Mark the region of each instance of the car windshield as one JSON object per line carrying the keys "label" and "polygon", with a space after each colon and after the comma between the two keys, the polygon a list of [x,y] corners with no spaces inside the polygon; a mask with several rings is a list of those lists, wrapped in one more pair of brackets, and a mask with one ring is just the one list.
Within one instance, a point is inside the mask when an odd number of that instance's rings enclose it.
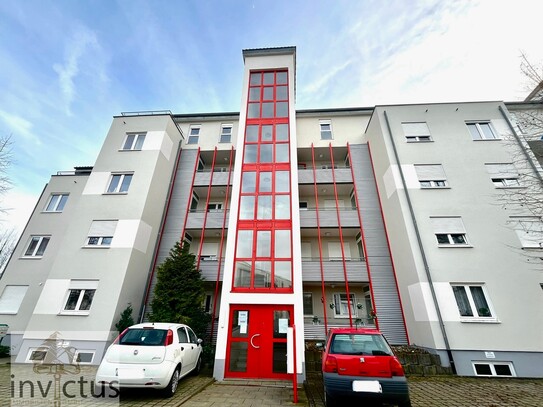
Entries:
{"label": "car windshield", "polygon": [[362,355],[385,356],[389,356],[393,355],[392,351],[383,337],[377,334],[361,334],[335,334],[332,339],[331,348],[330,353],[344,355]]}
{"label": "car windshield", "polygon": [[165,340],[167,334],[167,330],[155,329],[149,329],[137,328],[135,329],[128,329],[122,337],[119,342],[120,345],[128,345],[151,346],[164,346]]}

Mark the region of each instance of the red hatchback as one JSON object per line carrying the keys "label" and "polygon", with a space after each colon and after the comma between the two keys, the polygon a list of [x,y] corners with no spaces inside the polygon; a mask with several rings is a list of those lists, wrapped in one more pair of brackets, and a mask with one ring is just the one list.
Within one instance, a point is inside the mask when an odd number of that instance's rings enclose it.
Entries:
{"label": "red hatchback", "polygon": [[322,361],[323,380],[327,407],[339,405],[339,400],[348,399],[352,401],[370,401],[395,404],[401,407],[407,407],[411,406],[407,381],[401,363],[394,355],[386,340],[379,331],[368,329],[340,328],[331,329],[327,339]]}

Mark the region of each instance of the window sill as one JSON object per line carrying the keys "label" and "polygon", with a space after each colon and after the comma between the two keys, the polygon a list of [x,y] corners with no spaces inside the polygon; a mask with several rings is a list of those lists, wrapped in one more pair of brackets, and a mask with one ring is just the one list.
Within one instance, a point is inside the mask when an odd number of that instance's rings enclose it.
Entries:
{"label": "window sill", "polygon": [[21,260],[39,260],[43,258],[43,256],[22,256],[18,258]]}
{"label": "window sill", "polygon": [[0,315],[17,315],[17,312],[6,312],[8,311],[4,312],[0,311]]}
{"label": "window sill", "polygon": [[501,323],[497,318],[493,318],[473,317],[461,317],[459,322],[466,323],[473,323],[494,324],[499,324]]}
{"label": "window sill", "polygon": [[443,187],[420,187],[420,189],[424,190],[428,190],[445,189],[451,189],[451,187],[449,186],[445,186]]}
{"label": "window sill", "polygon": [[90,313],[90,311],[63,311],[58,314],[60,316],[88,316]]}
{"label": "window sill", "polygon": [[143,151],[140,149],[120,149],[117,151],[122,152],[134,152]]}
{"label": "window sill", "polygon": [[472,139],[472,141],[477,141],[475,142],[484,141],[502,141],[502,139],[500,138],[494,138],[492,139]]}
{"label": "window sill", "polygon": [[438,244],[438,247],[441,248],[473,248],[473,245],[469,244]]}
{"label": "window sill", "polygon": [[126,195],[129,193],[127,192],[106,192],[101,195]]}
{"label": "window sill", "polygon": [[526,189],[526,187],[522,186],[495,186],[496,189]]}
{"label": "window sill", "polygon": [[432,143],[435,141],[433,140],[428,140],[412,141],[406,140],[406,143],[409,144],[426,143]]}
{"label": "window sill", "polygon": [[64,212],[62,211],[41,211],[42,214],[58,214]]}
{"label": "window sill", "polygon": [[112,246],[100,245],[85,245],[80,248],[84,249],[108,249]]}

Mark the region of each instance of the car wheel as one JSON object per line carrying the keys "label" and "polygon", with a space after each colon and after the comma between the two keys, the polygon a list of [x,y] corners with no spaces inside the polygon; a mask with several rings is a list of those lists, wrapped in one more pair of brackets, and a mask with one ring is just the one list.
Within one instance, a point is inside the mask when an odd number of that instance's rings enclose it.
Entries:
{"label": "car wheel", "polygon": [[337,402],[335,397],[330,396],[326,391],[324,395],[325,397],[325,406],[328,407],[335,407],[337,406]]}
{"label": "car wheel", "polygon": [[176,368],[167,386],[163,390],[163,395],[166,397],[171,397],[174,395],[178,385],[179,381],[180,369]]}
{"label": "car wheel", "polygon": [[192,372],[192,375],[196,376],[200,373],[201,369],[202,361],[202,356],[200,355],[198,359],[195,367]]}

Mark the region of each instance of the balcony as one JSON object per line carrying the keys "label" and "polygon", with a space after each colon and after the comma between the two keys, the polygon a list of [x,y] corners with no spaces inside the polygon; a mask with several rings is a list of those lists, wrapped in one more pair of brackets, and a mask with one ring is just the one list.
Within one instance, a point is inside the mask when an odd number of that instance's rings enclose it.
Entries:
{"label": "balcony", "polygon": [[[318,318],[318,322],[313,322],[313,317],[304,317],[304,328],[305,340],[326,340],[326,335],[325,326],[322,318]],[[376,328],[374,320],[369,318],[359,318],[353,315],[353,326],[362,327],[372,329]],[[348,318],[345,322],[339,323],[333,322],[335,323],[328,323],[327,326],[328,329],[335,328],[349,328],[349,323]]]}
{"label": "balcony", "polygon": [[[339,207],[341,227],[354,227],[359,228],[360,226],[358,214],[357,210],[350,207]],[[339,227],[336,208],[324,208],[326,209],[319,208],[319,226],[325,228],[331,227],[335,228]],[[300,210],[300,224],[302,228],[317,228],[317,214],[316,209],[308,209],[306,210]]]}
{"label": "balcony", "polygon": [[[317,184],[332,184],[334,180],[331,165],[319,165],[315,171],[316,177]],[[336,183],[353,183],[351,168],[347,167],[336,167],[334,170],[335,179]],[[313,170],[312,168],[306,169],[298,169],[299,184],[314,184]]]}
{"label": "balcony", "polygon": [[[347,278],[349,282],[365,282],[369,281],[366,265],[364,259],[352,257],[345,262],[347,273]],[[327,258],[323,258],[324,278],[325,282],[345,282],[345,279],[342,259],[338,258],[331,259]],[[321,282],[320,258],[314,258],[302,257],[302,276],[303,282]]]}
{"label": "balcony", "polygon": [[[207,212],[206,229],[222,229],[224,217],[224,211],[222,210],[204,211],[197,210],[193,211],[190,211],[187,218],[186,229],[196,229],[201,230],[204,225],[204,219]],[[228,211],[227,209],[226,218],[228,220]],[[228,221],[226,222],[225,227],[226,229]]]}
{"label": "balcony", "polygon": [[[228,172],[228,168],[223,167],[219,167],[214,169],[213,176],[213,181],[212,186],[225,186],[227,185],[229,173]],[[211,170],[205,169],[204,170],[198,171],[195,175],[194,186],[209,186],[211,178]],[[232,183],[232,178],[230,181],[230,186]]]}
{"label": "balcony", "polygon": [[[219,263],[218,257],[214,256],[200,256],[200,262],[199,267],[201,271],[202,276],[206,281],[215,282],[217,279],[217,271]],[[221,269],[219,279],[219,281],[223,281],[224,267],[224,256],[221,261]]]}

